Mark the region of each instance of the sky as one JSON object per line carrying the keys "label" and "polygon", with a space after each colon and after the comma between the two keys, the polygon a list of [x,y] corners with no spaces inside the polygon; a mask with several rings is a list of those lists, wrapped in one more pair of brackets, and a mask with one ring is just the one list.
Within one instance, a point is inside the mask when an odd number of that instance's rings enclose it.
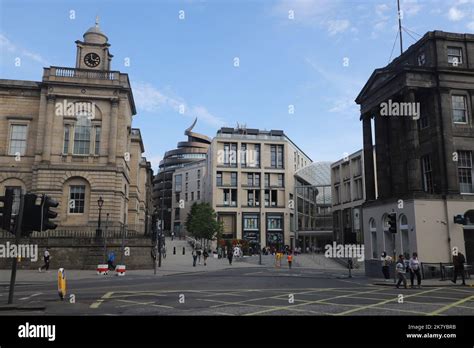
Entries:
{"label": "sky", "polygon": [[[395,42],[398,28],[397,0],[208,0],[157,0],[93,0],[70,1],[64,0],[0,0],[0,78],[41,81],[43,67],[52,66],[75,67],[76,43],[99,15],[99,26],[108,37],[113,58],[112,69],[129,74],[137,110],[132,127],[140,128],[144,142],[146,156],[155,171],[165,151],[175,148],[177,142],[185,139],[184,131],[197,116],[198,121],[194,131],[213,137],[221,126],[245,125],[250,128],[283,130],[313,161],[335,161],[362,148],[362,131],[358,106],[354,101],[374,69],[383,67],[400,54],[399,42]],[[404,50],[428,31],[437,30],[474,34],[474,0],[401,0]],[[17,58],[21,59],[20,67],[15,65]]]}

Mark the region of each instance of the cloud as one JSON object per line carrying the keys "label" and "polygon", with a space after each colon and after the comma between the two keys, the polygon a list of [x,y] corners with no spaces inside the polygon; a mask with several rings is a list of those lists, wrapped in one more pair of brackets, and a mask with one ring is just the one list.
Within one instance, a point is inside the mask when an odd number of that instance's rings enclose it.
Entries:
{"label": "cloud", "polygon": [[198,105],[189,105],[183,98],[169,95],[168,91],[164,92],[157,89],[151,84],[143,82],[136,82],[133,87],[133,92],[138,109],[149,112],[159,112],[163,110],[172,110],[177,113],[194,118],[195,117],[212,126],[216,127],[220,127],[224,125],[224,120],[208,111],[204,106]]}
{"label": "cloud", "polygon": [[404,14],[408,15],[409,16],[413,16],[419,13],[419,12],[422,8],[422,5],[417,1],[419,0],[403,0],[401,3],[400,7]]}
{"label": "cloud", "polygon": [[472,31],[474,31],[474,21],[471,21],[473,22],[470,22],[467,24],[467,28]]}
{"label": "cloud", "polygon": [[463,17],[464,19],[465,14],[464,12],[455,7],[451,7],[448,12],[448,19],[451,21],[460,21]]}
{"label": "cloud", "polygon": [[17,54],[20,58],[23,56],[43,65],[44,66],[49,66],[50,64],[39,54],[19,47],[11,42],[4,34],[0,34],[0,48],[1,50],[5,50],[13,54]]}
{"label": "cloud", "polygon": [[159,167],[159,163],[163,158],[163,156],[159,155],[158,156],[154,156],[150,158],[147,158],[147,161],[151,162],[152,168],[155,174],[158,172]]}
{"label": "cloud", "polygon": [[345,31],[350,27],[350,21],[348,20],[330,20],[328,21],[327,22],[327,28],[330,35],[332,36]]}

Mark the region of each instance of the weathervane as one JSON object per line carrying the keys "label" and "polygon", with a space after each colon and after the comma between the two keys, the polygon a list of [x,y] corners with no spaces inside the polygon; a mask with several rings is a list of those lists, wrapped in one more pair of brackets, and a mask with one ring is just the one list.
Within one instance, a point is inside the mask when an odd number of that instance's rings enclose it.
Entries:
{"label": "weathervane", "polygon": [[98,27],[99,25],[99,17],[97,14],[95,21],[95,26]]}

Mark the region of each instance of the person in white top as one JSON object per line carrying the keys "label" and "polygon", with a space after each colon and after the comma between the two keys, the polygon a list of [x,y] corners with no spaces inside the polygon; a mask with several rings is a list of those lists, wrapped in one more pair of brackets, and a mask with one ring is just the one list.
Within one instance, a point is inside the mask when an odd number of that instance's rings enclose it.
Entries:
{"label": "person in white top", "polygon": [[416,252],[414,252],[412,258],[410,258],[409,263],[411,287],[414,288],[414,279],[416,274],[417,280],[417,285],[419,289],[421,286],[421,267],[420,262],[418,258],[418,256]]}
{"label": "person in white top", "polygon": [[48,248],[46,248],[46,250],[44,252],[44,265],[42,266],[38,269],[40,273],[41,273],[44,268],[47,272],[49,270],[50,258],[50,254]]}

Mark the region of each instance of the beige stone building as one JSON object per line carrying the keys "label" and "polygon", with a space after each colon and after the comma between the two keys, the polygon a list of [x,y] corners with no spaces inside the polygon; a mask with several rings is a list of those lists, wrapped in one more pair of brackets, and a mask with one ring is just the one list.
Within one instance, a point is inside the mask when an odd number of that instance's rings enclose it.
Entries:
{"label": "beige stone building", "polygon": [[295,172],[311,163],[311,159],[300,149],[280,130],[263,131],[258,129],[230,128],[221,128],[213,139],[208,153],[207,164],[208,179],[205,183],[205,200],[211,203],[224,227],[224,239],[245,239],[251,243],[279,247],[286,245],[294,246],[294,204]]}
{"label": "beige stone building", "polygon": [[142,156],[144,149],[139,130],[132,130],[132,119],[136,112],[131,86],[127,74],[110,70],[112,58],[107,37],[96,24],[85,33],[83,41],[76,41],[77,49],[76,64],[74,68],[52,66],[44,69],[42,81],[0,80],[0,190],[11,187],[24,192],[44,193],[59,201],[57,224],[59,229],[95,229],[99,218],[98,199],[103,197],[102,220],[104,224],[108,212],[110,228],[118,228],[128,224],[136,230],[145,231],[151,184],[151,167]]}

